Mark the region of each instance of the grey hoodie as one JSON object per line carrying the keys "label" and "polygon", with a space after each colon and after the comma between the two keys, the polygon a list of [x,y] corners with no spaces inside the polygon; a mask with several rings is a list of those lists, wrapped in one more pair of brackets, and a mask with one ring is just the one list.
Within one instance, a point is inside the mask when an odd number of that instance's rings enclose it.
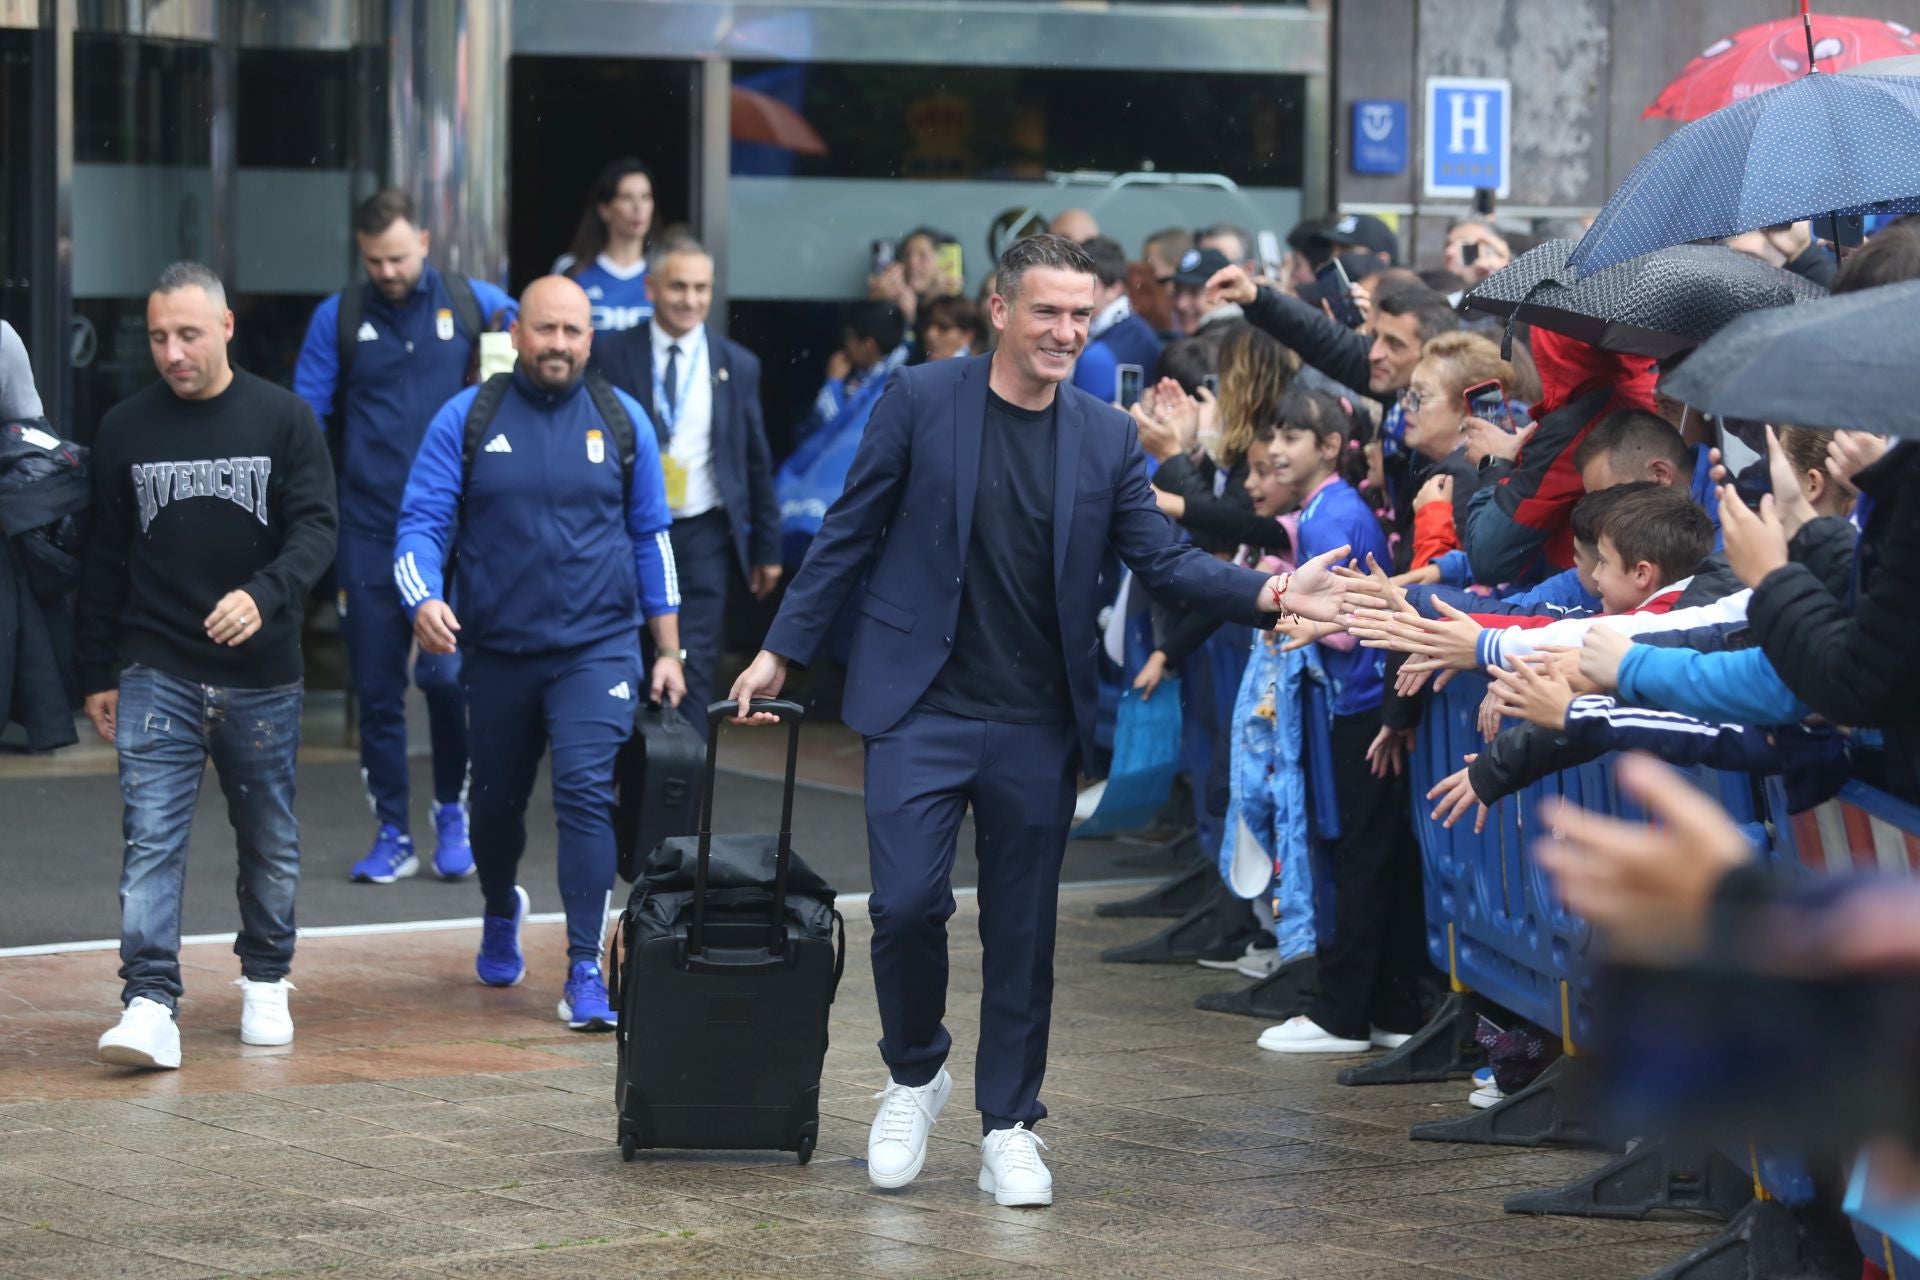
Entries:
{"label": "grey hoodie", "polygon": [[10,324],[0,320],[0,421],[14,421],[44,417],[42,402],[36,389],[27,352],[20,337]]}

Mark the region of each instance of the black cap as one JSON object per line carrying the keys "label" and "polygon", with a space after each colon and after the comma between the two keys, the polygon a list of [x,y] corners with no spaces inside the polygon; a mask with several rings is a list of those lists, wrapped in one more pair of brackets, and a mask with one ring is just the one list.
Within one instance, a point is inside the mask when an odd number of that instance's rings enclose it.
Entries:
{"label": "black cap", "polygon": [[1368,214],[1334,214],[1322,220],[1318,234],[1333,244],[1359,246],[1396,263],[1400,259],[1399,239],[1383,220]]}
{"label": "black cap", "polygon": [[1180,259],[1172,281],[1177,285],[1203,288],[1217,272],[1233,264],[1217,249],[1203,249],[1190,249]]}

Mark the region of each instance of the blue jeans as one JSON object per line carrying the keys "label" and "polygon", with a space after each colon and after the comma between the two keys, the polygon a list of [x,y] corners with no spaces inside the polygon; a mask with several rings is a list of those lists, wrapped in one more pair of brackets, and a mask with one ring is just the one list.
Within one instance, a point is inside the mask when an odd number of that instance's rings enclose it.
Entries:
{"label": "blue jeans", "polygon": [[246,978],[269,983],[288,973],[295,939],[294,905],[298,878],[298,827],[293,810],[303,688],[299,683],[261,690],[208,687],[135,664],[120,674],[116,733],[125,842],[121,883],[123,1003],[141,995],[175,1009],[183,990],[178,959],[181,903],[189,836],[206,760],[212,759],[236,836],[241,927],[234,948]]}

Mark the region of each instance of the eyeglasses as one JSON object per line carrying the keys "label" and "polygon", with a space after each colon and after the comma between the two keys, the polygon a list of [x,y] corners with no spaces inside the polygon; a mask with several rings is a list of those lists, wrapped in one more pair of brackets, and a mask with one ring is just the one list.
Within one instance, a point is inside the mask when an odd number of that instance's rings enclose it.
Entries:
{"label": "eyeglasses", "polygon": [[1409,414],[1415,414],[1419,412],[1424,400],[1424,398],[1419,390],[1410,386],[1402,390],[1400,397],[1400,403],[1404,411]]}

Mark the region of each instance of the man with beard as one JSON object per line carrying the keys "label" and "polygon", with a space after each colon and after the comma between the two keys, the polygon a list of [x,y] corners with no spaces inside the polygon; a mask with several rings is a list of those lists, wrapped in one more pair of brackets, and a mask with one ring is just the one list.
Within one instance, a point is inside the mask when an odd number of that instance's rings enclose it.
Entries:
{"label": "man with beard", "polygon": [[[615,754],[631,732],[636,698],[677,703],[686,691],[678,628],[679,589],[670,537],[671,518],[655,429],[638,402],[585,371],[593,334],[590,302],[578,283],[552,275],[528,285],[513,332],[517,367],[447,401],[429,426],[404,490],[393,554],[393,574],[423,653],[460,654],[471,736],[473,852],[486,909],[475,972],[488,986],[515,986],[526,972],[518,934],[530,904],[515,875],[525,844],[525,812],[540,756],[551,744],[553,799],[559,825],[558,880],[566,920],[569,973],[558,1016],[576,1031],[611,1031],[615,1020],[599,963],[604,922],[616,872],[612,783]],[[643,616],[657,652],[650,679],[643,678],[638,632]],[[451,593],[446,582],[449,556],[458,556]]]}
{"label": "man with beard", "polygon": [[[337,557],[338,607],[356,696],[363,776],[379,826],[371,848],[349,872],[354,881],[384,885],[417,874],[420,863],[411,834],[406,702],[413,637],[391,576],[392,537],[403,487],[428,422],[443,403],[467,384],[488,317],[512,317],[512,299],[489,282],[437,271],[427,260],[431,234],[418,224],[412,199],[399,189],[386,189],[368,198],[354,214],[355,241],[367,278],[316,307],[294,371],[294,389],[330,427],[339,479],[340,533]],[[434,874],[455,881],[473,872],[464,805],[468,746],[457,659],[423,653],[412,663],[412,679],[426,697],[433,762]]]}

